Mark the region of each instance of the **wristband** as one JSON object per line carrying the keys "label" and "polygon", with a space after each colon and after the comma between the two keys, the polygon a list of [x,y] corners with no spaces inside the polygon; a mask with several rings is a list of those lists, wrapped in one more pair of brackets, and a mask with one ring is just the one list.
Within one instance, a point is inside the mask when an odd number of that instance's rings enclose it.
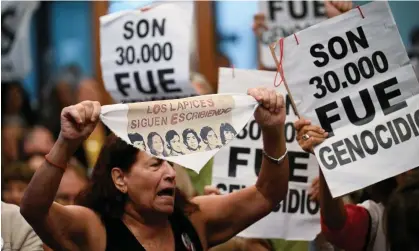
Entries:
{"label": "wristband", "polygon": [[285,153],[277,159],[269,155],[264,151],[266,150],[263,150],[263,154],[272,162],[279,165],[280,163],[281,165],[281,163],[286,156],[288,152],[288,150],[286,147],[285,152]]}
{"label": "wristband", "polygon": [[67,166],[61,166],[56,164],[49,160],[48,154],[44,156],[46,157],[45,158],[46,162],[55,167],[64,171],[66,170]]}

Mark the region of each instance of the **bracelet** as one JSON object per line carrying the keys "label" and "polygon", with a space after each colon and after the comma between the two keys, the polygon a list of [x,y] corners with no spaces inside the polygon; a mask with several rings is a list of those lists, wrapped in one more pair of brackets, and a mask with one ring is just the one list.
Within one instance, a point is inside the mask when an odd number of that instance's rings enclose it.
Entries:
{"label": "bracelet", "polygon": [[64,167],[56,164],[49,160],[48,153],[46,156],[45,154],[45,159],[47,163],[55,167],[64,171],[65,171],[67,167],[66,166]]}
{"label": "bracelet", "polygon": [[279,165],[286,156],[288,152],[288,150],[286,147],[285,152],[285,153],[277,159],[269,155],[264,151],[266,150],[263,150],[263,154],[272,162]]}

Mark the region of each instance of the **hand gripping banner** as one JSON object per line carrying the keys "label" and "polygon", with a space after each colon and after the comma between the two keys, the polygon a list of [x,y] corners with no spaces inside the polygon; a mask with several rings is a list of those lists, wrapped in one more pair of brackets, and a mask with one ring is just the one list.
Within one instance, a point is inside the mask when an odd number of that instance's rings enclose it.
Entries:
{"label": "hand gripping banner", "polygon": [[173,162],[198,172],[221,148],[229,143],[243,128],[252,116],[258,105],[257,101],[251,96],[242,94],[215,94],[181,99],[123,104],[107,105],[102,107],[101,120],[119,137],[129,144],[158,158]]}

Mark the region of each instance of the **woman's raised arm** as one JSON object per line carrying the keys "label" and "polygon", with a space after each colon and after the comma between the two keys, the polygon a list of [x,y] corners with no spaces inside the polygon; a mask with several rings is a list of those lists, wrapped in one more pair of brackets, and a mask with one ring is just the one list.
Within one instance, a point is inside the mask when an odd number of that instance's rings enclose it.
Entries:
{"label": "woman's raised arm", "polygon": [[[41,167],[37,170],[28,187],[22,200],[20,211],[22,215],[46,244],[54,249],[77,250],[90,247],[90,242],[105,231],[100,232],[101,226],[99,217],[92,211],[86,208],[75,206],[63,206],[53,202],[67,164],[73,154],[84,139],[88,137],[95,127],[99,119],[101,105],[97,102],[85,101],[76,105],[64,108],[61,114],[61,130],[59,138],[54,145],[49,154],[46,155],[46,160]],[[89,230],[96,227],[96,231]]]}
{"label": "woman's raised arm", "polygon": [[289,169],[284,133],[285,112],[283,96],[272,90],[268,90],[264,88],[249,89],[248,94],[252,96],[261,104],[255,112],[255,118],[262,130],[264,155],[261,168],[256,185],[249,187],[227,195],[194,197],[193,201],[200,206],[200,211],[191,217],[192,222],[204,231],[204,236],[209,247],[216,245],[229,239],[260,219],[269,214],[276,205],[287,196]]}

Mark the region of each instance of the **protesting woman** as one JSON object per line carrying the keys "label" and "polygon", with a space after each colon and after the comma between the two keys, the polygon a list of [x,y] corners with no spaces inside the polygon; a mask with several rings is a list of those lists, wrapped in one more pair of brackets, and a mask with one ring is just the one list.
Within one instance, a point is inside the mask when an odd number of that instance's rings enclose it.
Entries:
{"label": "protesting woman", "polygon": [[169,163],[151,156],[132,147],[113,135],[108,138],[101,152],[93,172],[90,186],[84,194],[79,206],[63,206],[53,202],[67,162],[84,139],[88,137],[98,122],[101,105],[97,102],[85,101],[76,105],[64,108],[61,115],[61,130],[59,138],[46,158],[46,162],[37,171],[27,189],[21,205],[21,212],[44,242],[51,247],[58,250],[89,250],[93,251],[130,250],[205,250],[217,244],[224,242],[268,214],[286,195],[288,187],[288,162],[284,134],[285,111],[283,96],[262,88],[249,89],[249,94],[261,104],[255,112],[255,119],[261,127],[264,145],[264,157],[258,179],[255,185],[227,195],[194,197],[190,202],[176,190],[176,173]]}

